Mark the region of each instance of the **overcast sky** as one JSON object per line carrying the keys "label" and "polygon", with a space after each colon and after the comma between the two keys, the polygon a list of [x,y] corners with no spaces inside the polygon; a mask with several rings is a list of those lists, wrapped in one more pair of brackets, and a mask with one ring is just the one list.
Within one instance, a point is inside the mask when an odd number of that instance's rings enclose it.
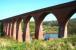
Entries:
{"label": "overcast sky", "polygon": [[[0,20],[3,19],[17,15],[24,13],[25,13],[39,9],[44,8],[51,6],[52,6],[64,3],[72,1],[73,0],[0,0]],[[53,15],[49,14],[51,15],[46,15],[48,16],[52,15],[50,16],[55,16]],[[50,18],[53,20],[55,18]],[[47,20],[49,17],[46,18],[46,19]]]}

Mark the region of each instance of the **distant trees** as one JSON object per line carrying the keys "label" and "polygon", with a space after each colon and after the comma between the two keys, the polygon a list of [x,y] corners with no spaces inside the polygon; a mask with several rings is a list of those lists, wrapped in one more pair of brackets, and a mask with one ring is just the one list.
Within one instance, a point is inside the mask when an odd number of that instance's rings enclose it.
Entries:
{"label": "distant trees", "polygon": [[68,24],[68,33],[71,34],[76,34],[76,17],[75,19],[71,19]]}
{"label": "distant trees", "polygon": [[3,27],[3,25],[1,21],[0,22],[0,36],[4,36]]}
{"label": "distant trees", "polygon": [[42,23],[44,24],[42,25],[53,26],[58,26],[58,22],[56,21],[47,21]]}
{"label": "distant trees", "polygon": [[[69,20],[68,27],[68,33],[69,35],[76,34],[76,18]],[[46,26],[44,27],[48,30],[46,27],[49,27],[49,30],[51,25],[51,30],[55,29],[56,31],[58,26],[58,25],[57,21],[47,21],[42,24]]]}
{"label": "distant trees", "polygon": [[1,21],[0,23],[0,32],[4,31],[3,30],[3,26]]}

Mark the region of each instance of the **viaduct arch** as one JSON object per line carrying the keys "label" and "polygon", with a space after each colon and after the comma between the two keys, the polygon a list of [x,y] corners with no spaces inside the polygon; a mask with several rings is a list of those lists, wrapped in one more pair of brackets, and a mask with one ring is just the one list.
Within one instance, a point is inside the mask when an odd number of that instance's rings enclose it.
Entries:
{"label": "viaduct arch", "polygon": [[[68,21],[72,15],[76,12],[76,1],[71,1],[73,2],[70,2],[58,5],[50,7],[45,8],[38,10],[37,10],[30,12],[22,14],[8,18],[1,20],[3,23],[3,30],[5,34],[6,35],[10,37],[12,37],[16,40],[21,41],[19,42],[24,41],[28,41],[26,42],[30,41],[30,37],[29,24],[30,18],[33,17],[35,22],[35,38],[38,39],[42,40],[43,38],[43,29],[42,22],[45,16],[50,13],[54,14],[57,19],[59,26],[59,33],[58,37],[60,38],[64,37],[65,39],[67,36],[67,27]],[[22,19],[24,23],[24,28],[23,33],[21,27],[21,23]]]}

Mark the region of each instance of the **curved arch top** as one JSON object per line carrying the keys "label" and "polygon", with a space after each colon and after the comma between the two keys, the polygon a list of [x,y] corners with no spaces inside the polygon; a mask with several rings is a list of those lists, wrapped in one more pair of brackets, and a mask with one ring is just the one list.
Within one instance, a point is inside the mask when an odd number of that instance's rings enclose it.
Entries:
{"label": "curved arch top", "polygon": [[70,11],[68,16],[69,18],[70,19],[74,13],[76,13],[76,9],[72,10],[71,13]]}

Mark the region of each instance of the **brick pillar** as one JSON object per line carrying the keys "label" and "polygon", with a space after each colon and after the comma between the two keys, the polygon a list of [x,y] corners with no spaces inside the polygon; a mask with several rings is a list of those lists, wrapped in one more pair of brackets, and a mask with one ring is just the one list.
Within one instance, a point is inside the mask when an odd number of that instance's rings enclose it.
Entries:
{"label": "brick pillar", "polygon": [[11,37],[12,25],[12,23],[10,23],[10,37]]}
{"label": "brick pillar", "polygon": [[23,41],[22,36],[22,32],[23,34],[22,30],[21,21],[19,23],[18,22],[16,26],[19,26],[15,28],[18,30],[16,30],[17,32],[16,33],[17,37],[16,37],[18,41],[18,42],[22,42]]}
{"label": "brick pillar", "polygon": [[14,31],[13,33],[14,29],[14,22],[12,22],[11,31],[11,35],[12,39],[13,37]]}
{"label": "brick pillar", "polygon": [[6,34],[7,36],[7,29],[8,23],[6,23],[6,32],[5,30]]}
{"label": "brick pillar", "polygon": [[8,37],[8,22],[7,24],[7,28],[6,33]]}
{"label": "brick pillar", "polygon": [[64,25],[59,26],[59,37],[62,38],[60,37],[67,38],[67,28],[68,22]]}
{"label": "brick pillar", "polygon": [[14,25],[13,32],[13,39],[16,40],[16,21],[12,24]]}
{"label": "brick pillar", "polygon": [[42,23],[38,22],[36,23],[35,32],[35,38],[41,40],[43,40],[43,28]]}
{"label": "brick pillar", "polygon": [[5,35],[7,35],[7,26],[8,28],[7,24],[9,23],[6,23],[5,28]]}
{"label": "brick pillar", "polygon": [[[8,21],[5,26],[2,26],[6,28],[5,29],[4,33],[8,36],[9,26]],[[4,29],[4,28],[3,27],[3,29]]]}
{"label": "brick pillar", "polygon": [[69,36],[67,35],[68,33],[67,27],[68,23],[66,23],[65,28],[64,34],[64,38],[67,38]]}
{"label": "brick pillar", "polygon": [[3,23],[3,31],[5,34],[5,23]]}
{"label": "brick pillar", "polygon": [[4,23],[4,33],[6,33],[6,23]]}
{"label": "brick pillar", "polygon": [[10,38],[10,30],[11,24],[9,22],[8,29],[8,35]]}
{"label": "brick pillar", "polygon": [[8,22],[7,32],[7,36],[9,36],[9,24]]}
{"label": "brick pillar", "polygon": [[24,25],[23,36],[23,41],[30,42],[30,33],[29,24],[28,20],[30,19],[25,20],[24,18],[23,22],[24,20]]}
{"label": "brick pillar", "polygon": [[40,13],[35,14],[36,17],[34,17],[35,21],[35,38],[41,40],[45,39],[43,37],[43,20],[45,15],[46,17],[46,13],[42,12]]}
{"label": "brick pillar", "polygon": [[6,22],[4,28],[5,26],[5,35],[7,35],[7,24]]}

